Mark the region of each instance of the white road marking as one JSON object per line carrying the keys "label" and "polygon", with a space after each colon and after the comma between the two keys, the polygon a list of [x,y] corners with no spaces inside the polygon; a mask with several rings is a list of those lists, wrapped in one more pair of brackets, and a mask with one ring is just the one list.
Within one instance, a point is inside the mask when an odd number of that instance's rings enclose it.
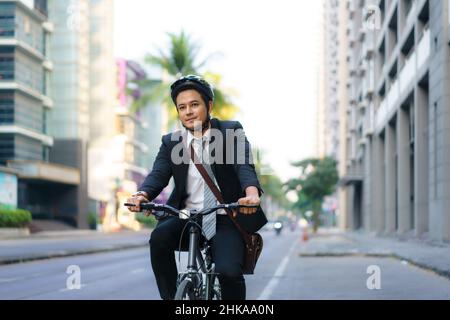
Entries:
{"label": "white road marking", "polygon": [[262,292],[260,296],[256,299],[259,300],[268,300],[271,296],[274,289],[275,289],[287,266],[295,248],[297,244],[297,240],[296,242],[295,240],[291,247],[286,256],[285,256],[275,272],[273,276]]}
{"label": "white road marking", "polygon": [[1,279],[0,277],[0,283],[4,283],[13,282],[23,279],[24,278],[8,278],[10,279],[5,278]]}
{"label": "white road marking", "polygon": [[131,271],[131,274],[138,274],[143,272],[147,269],[141,268],[139,269],[138,269]]}
{"label": "white road marking", "polygon": [[80,287],[80,289],[72,289],[64,288],[57,291],[61,292],[74,291],[80,290],[88,285],[84,284],[81,284]]}

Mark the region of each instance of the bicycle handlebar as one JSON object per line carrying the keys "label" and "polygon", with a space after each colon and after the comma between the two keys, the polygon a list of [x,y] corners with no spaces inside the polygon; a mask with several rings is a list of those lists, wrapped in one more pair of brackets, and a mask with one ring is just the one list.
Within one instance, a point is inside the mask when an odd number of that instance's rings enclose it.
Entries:
{"label": "bicycle handlebar", "polygon": [[[199,211],[195,210],[189,210],[187,209],[183,210],[179,210],[168,205],[149,202],[147,203],[141,203],[140,205],[141,211],[145,210],[156,211],[162,211],[170,215],[178,217],[181,219],[189,219],[193,215],[207,215],[218,210],[223,209],[228,209],[233,210],[243,208],[253,208],[258,209],[259,205],[255,206],[241,205],[239,203],[223,204],[218,205],[214,207],[204,209]],[[131,203],[125,203],[124,205],[128,207],[134,207],[135,205]]]}

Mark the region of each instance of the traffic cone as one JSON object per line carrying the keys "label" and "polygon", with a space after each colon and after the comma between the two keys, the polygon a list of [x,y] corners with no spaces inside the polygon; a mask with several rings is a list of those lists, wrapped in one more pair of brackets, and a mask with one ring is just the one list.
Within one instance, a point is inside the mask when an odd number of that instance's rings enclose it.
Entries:
{"label": "traffic cone", "polygon": [[302,240],[303,242],[307,242],[309,240],[308,231],[307,233],[307,228],[304,228],[302,234]]}

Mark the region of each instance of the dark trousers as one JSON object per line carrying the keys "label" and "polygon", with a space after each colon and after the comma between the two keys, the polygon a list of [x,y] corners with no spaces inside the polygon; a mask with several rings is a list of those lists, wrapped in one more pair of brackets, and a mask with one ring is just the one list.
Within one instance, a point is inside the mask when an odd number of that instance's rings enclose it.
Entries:
{"label": "dark trousers", "polygon": [[[245,243],[240,233],[228,216],[217,215],[216,235],[211,240],[212,257],[215,263],[216,272],[220,274],[219,279],[221,286],[222,300],[245,300],[246,296],[246,288],[242,270],[244,261]],[[171,217],[159,222],[157,226],[153,231],[151,235],[150,244],[151,262],[159,290],[162,299],[167,300],[173,300],[176,292],[177,270],[174,251],[178,251],[181,233],[187,222],[173,217]],[[189,235],[189,225],[185,230],[182,241],[182,251],[187,251]]]}

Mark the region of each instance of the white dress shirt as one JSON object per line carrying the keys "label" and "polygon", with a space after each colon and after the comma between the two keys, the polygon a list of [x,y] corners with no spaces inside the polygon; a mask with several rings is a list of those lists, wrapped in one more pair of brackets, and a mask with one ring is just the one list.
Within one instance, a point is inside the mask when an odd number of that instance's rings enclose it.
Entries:
{"label": "white dress shirt", "polygon": [[[191,159],[190,160],[186,187],[186,191],[189,197],[186,200],[186,209],[194,209],[199,210],[203,209],[204,193],[204,188],[209,188],[200,173]],[[187,130],[187,148],[190,149],[190,145],[193,140],[193,144],[194,150],[199,160],[202,161],[202,154],[200,150],[201,143],[202,139],[209,142],[211,133],[209,128],[204,134],[202,138],[196,138],[191,132]],[[224,209],[217,211],[217,214],[228,215]],[[208,154],[209,150],[208,142],[205,148],[204,154]],[[220,189],[214,178],[213,180],[220,191]],[[217,204],[221,204],[218,201]]]}

